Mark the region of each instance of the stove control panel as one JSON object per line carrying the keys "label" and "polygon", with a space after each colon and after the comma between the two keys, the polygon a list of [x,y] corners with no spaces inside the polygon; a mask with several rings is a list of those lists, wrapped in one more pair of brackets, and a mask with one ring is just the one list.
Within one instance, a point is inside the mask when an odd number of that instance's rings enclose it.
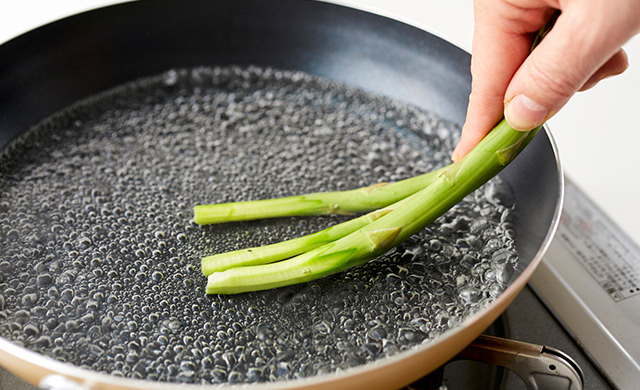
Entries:
{"label": "stove control panel", "polygon": [[620,388],[635,388],[640,380],[640,248],[578,188],[567,180],[562,217],[555,237],[545,257],[531,280],[530,285],[613,384]]}

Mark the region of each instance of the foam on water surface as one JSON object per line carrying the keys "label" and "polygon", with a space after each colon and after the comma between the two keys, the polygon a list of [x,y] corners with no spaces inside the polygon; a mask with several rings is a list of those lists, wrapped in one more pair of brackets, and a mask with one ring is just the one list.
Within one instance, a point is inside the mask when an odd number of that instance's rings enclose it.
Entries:
{"label": "foam on water surface", "polygon": [[410,177],[446,165],[460,129],[421,110],[338,83],[301,73],[258,68],[227,67],[178,70],[128,84],[78,103],[42,122],[0,151],[0,335],[31,350],[82,367],[119,376],[188,383],[253,382],[299,378],[360,365],[426,343],[493,301],[502,292],[518,264],[513,237],[513,201],[508,189],[496,180],[481,188],[419,234],[387,254],[357,268],[310,283],[267,291],[230,296],[205,296],[200,256],[297,237],[343,221],[346,217],[291,218],[199,227],[192,222],[192,205],[266,198],[326,190],[342,190]]}

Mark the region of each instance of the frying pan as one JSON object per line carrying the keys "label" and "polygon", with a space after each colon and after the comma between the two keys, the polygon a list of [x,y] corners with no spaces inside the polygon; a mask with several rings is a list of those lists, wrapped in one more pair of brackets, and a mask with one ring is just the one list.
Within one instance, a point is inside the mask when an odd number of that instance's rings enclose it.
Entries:
{"label": "frying pan", "polygon": [[[470,90],[469,54],[436,35],[388,18],[338,5],[311,1],[275,0],[210,1],[144,0],[99,9],[67,18],[39,28],[4,44],[0,49],[0,145],[4,146],[46,117],[80,100],[137,79],[176,69],[204,66],[251,65],[297,71],[342,83],[415,106],[458,125],[462,123]],[[540,261],[553,235],[560,214],[563,185],[559,164],[550,134],[546,131],[540,133],[527,148],[500,176],[512,191],[517,215],[514,230],[519,265],[509,279],[503,292],[490,304],[465,318],[458,324],[432,340],[396,354],[334,372],[274,383],[224,384],[228,388],[397,388],[412,382],[445,363],[471,342],[498,317],[526,283]],[[10,371],[34,384],[52,384],[57,380],[87,388],[127,388],[152,389],[170,388],[175,384],[112,376],[58,361],[22,347],[5,338],[0,338],[0,363]],[[184,388],[200,388],[208,385],[188,384]]]}

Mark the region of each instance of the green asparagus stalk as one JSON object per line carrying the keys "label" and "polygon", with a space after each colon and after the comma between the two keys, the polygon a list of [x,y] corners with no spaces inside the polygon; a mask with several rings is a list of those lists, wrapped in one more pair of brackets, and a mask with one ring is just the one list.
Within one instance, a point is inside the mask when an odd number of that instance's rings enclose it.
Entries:
{"label": "green asparagus stalk", "polygon": [[[233,216],[234,221],[258,218],[258,213],[264,217],[265,213],[259,211],[267,209],[270,217],[292,216],[291,212],[295,209],[295,215],[311,215],[324,214],[339,210],[348,210],[353,213],[371,210],[379,205],[383,207],[359,217],[312,234],[268,245],[238,250],[204,257],[201,263],[202,272],[206,276],[212,273],[235,267],[266,264],[286,259],[335,240],[353,232],[380,217],[399,205],[404,199],[433,182],[446,167],[425,174],[391,184],[385,183],[349,191],[317,193],[284,198],[201,206],[197,206],[200,211],[204,206],[208,210],[217,209],[211,206],[220,206],[217,210],[234,209],[242,210]],[[201,215],[196,212],[200,217],[199,221],[206,219],[210,224],[213,219],[212,214],[205,211]],[[214,211],[216,222],[230,222],[221,216],[227,212]],[[287,203],[288,207],[278,207]],[[322,208],[317,206],[322,203]]]}
{"label": "green asparagus stalk", "polygon": [[[276,244],[210,256],[203,259],[203,271],[208,277],[206,292],[210,294],[229,294],[261,290],[310,281],[363,263],[381,254],[414,234],[443,214],[470,193],[496,175],[517,156],[541,128],[522,133],[512,128],[503,120],[470,152],[461,160],[437,171],[389,185],[383,184],[351,191],[310,194],[273,200],[234,203],[212,206],[195,206],[196,222],[203,224],[273,217],[337,213],[348,214],[383,208],[363,216],[310,235]],[[532,50],[551,29],[559,13],[556,13],[534,39]]]}
{"label": "green asparagus stalk", "polygon": [[363,263],[385,252],[425,227],[499,172],[518,155],[539,129],[523,132],[513,129],[503,120],[464,158],[441,171],[432,183],[381,216],[349,234],[288,259],[267,264],[242,266],[211,273],[208,277],[206,292],[210,294],[230,294],[274,288],[313,280]]}
{"label": "green asparagus stalk", "polygon": [[194,206],[194,221],[200,225],[280,217],[305,216],[327,214],[336,214],[349,215],[376,210],[394,203],[416,192],[430,184],[445,167],[441,169],[393,183],[380,183],[352,190],[344,191],[321,192],[273,199],[215,204],[201,205]]}
{"label": "green asparagus stalk", "polygon": [[214,272],[223,271],[230,268],[245,266],[267,264],[286,259],[331,242],[343,237],[365,226],[386,214],[403,203],[406,198],[382,209],[376,210],[364,215],[308,235],[268,245],[244,249],[212,255],[202,258],[201,266],[203,274],[207,276]]}

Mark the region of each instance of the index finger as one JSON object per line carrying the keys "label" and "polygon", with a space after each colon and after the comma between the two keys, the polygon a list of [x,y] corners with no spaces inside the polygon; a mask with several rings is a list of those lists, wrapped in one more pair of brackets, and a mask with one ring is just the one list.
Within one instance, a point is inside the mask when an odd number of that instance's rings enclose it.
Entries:
{"label": "index finger", "polygon": [[538,30],[554,11],[543,4],[537,8],[523,8],[504,1],[486,0],[475,0],[474,5],[474,14],[475,20],[471,68],[472,86],[465,123],[462,130],[460,141],[451,157],[455,162],[465,156],[503,117],[505,92],[511,79],[530,52],[531,40],[530,34]]}

